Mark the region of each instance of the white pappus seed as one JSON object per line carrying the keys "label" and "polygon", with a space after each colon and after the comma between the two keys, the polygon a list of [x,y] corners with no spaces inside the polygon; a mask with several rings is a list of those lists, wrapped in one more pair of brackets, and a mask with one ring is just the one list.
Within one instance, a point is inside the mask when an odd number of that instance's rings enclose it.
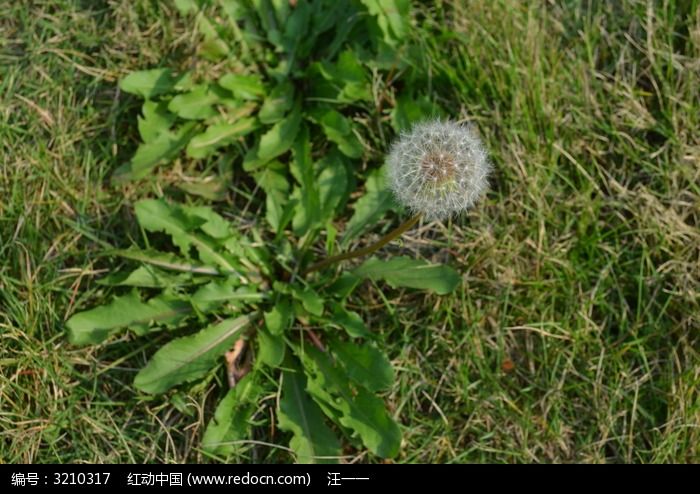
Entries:
{"label": "white pappus seed", "polygon": [[403,133],[393,145],[388,157],[388,179],[390,187],[400,203],[416,214],[420,213],[429,219],[443,219],[462,212],[474,204],[486,190],[491,166],[485,149],[479,137],[471,127],[454,122],[436,120],[418,123],[409,132]]}

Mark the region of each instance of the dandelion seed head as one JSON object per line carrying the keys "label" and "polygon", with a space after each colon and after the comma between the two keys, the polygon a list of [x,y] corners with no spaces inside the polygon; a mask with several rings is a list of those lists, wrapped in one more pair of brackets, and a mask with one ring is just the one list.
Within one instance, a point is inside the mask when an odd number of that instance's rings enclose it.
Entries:
{"label": "dandelion seed head", "polygon": [[388,178],[390,187],[400,203],[416,214],[421,213],[429,219],[443,219],[466,210],[476,202],[485,191],[488,185],[487,179],[491,168],[486,151],[479,137],[471,127],[454,122],[436,120],[418,123],[408,132],[402,134],[392,147],[388,159]]}

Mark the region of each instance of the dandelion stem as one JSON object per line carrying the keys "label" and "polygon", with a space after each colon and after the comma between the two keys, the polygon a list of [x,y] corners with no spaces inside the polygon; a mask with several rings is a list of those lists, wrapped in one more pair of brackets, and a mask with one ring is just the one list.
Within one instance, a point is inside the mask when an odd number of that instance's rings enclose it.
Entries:
{"label": "dandelion stem", "polygon": [[422,215],[418,214],[407,220],[376,242],[366,247],[343,253],[330,257],[313,264],[303,271],[302,275],[321,269],[334,263],[354,258],[365,256],[374,252],[404,233],[416,224]]}

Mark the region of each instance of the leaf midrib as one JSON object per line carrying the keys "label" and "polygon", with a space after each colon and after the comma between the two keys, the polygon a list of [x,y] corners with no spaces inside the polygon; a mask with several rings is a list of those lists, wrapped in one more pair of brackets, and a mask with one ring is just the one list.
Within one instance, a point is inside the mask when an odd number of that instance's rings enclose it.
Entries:
{"label": "leaf midrib", "polygon": [[[237,331],[257,318],[259,314],[251,314],[233,319],[231,328],[227,329],[222,335],[202,348],[198,349],[195,353],[190,355],[188,359],[176,362],[176,366],[168,370],[167,374],[173,374],[184,367],[194,362],[208,352],[231,336]],[[155,382],[162,378],[161,373],[156,373],[154,378],[141,384],[146,384]],[[192,336],[198,336],[196,334]]]}

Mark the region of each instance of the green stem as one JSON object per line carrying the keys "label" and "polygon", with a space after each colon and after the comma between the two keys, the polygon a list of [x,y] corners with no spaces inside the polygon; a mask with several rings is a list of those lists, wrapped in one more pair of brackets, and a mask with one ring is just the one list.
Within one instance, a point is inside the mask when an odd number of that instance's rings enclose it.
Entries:
{"label": "green stem", "polygon": [[334,263],[371,254],[408,230],[416,224],[420,218],[420,213],[410,218],[376,242],[366,247],[355,250],[330,257],[311,265],[302,272],[302,275],[318,270]]}

